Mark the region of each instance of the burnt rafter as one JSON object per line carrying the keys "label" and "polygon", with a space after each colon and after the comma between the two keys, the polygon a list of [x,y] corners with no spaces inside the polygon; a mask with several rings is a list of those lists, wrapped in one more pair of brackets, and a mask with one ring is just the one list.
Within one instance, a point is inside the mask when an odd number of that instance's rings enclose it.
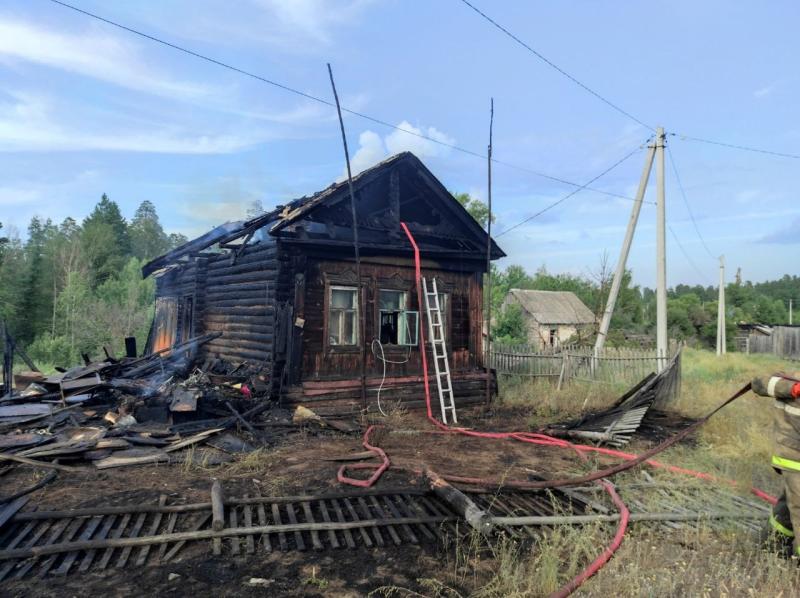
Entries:
{"label": "burnt rafter", "polygon": [[[219,335],[199,349],[198,360],[209,367],[246,366],[257,373],[272,396],[281,398],[286,405],[309,402],[317,409],[350,409],[354,398],[350,383],[363,350],[370,401],[401,400],[415,408],[421,395],[422,352],[415,340],[422,316],[414,291],[414,253],[399,224],[405,223],[414,235],[422,255],[422,267],[442,292],[443,319],[455,395],[462,404],[484,401],[486,381],[495,377],[482,367],[482,289],[488,243],[493,260],[505,255],[467,211],[413,154],[406,152],[391,157],[353,177],[361,276],[359,281],[354,274],[354,230],[347,182],[341,182],[246,221],[227,223],[145,265],[142,273],[156,275],[156,310],[148,350],[152,352],[198,334]],[[389,326],[393,317],[396,334],[385,335],[381,326]],[[381,311],[393,313],[382,322]]]}

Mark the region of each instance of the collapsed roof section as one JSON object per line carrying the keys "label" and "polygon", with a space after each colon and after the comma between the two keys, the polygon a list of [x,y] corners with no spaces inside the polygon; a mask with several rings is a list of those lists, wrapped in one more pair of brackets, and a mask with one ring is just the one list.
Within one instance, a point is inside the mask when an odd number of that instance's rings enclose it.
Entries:
{"label": "collapsed roof section", "polygon": [[[362,172],[353,178],[359,233],[359,243],[363,251],[405,254],[410,250],[400,228],[401,221],[408,225],[425,255],[458,257],[469,260],[486,259],[487,233],[418,158],[409,152],[402,152]],[[156,274],[187,261],[215,244],[224,249],[234,249],[250,242],[257,231],[289,243],[342,246],[353,245],[353,234],[347,180],[335,183],[312,196],[303,197],[250,220],[229,222],[147,263],[142,269],[143,277]],[[491,259],[503,258],[506,254],[491,240]]]}

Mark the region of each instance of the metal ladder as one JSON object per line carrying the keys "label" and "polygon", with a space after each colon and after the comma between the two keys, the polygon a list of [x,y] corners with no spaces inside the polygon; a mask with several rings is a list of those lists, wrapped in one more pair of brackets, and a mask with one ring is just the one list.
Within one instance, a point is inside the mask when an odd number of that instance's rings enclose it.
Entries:
{"label": "metal ladder", "polygon": [[434,365],[436,381],[443,423],[448,425],[448,411],[451,415],[453,423],[457,423],[457,417],[449,365],[444,334],[444,330],[437,286],[435,277],[432,281],[432,292],[428,290],[427,280],[423,277],[422,279],[429,333]]}

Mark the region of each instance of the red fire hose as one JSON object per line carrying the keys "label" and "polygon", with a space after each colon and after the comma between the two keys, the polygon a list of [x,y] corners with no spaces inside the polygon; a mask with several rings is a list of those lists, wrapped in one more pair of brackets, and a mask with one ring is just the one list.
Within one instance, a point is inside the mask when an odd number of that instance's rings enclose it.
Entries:
{"label": "red fire hose", "polygon": [[[555,593],[553,597],[566,597],[604,566],[620,546],[628,526],[629,511],[611,483],[603,479],[642,464],[710,481],[735,485],[734,481],[720,480],[709,474],[665,464],[651,459],[693,432],[720,410],[750,390],[750,384],[745,386],[709,414],[657,446],[639,455],[587,445],[576,445],[562,439],[531,432],[481,432],[460,428],[452,428],[435,419],[432,412],[423,326],[420,326],[420,339],[427,418],[439,430],[446,433],[455,433],[473,437],[502,440],[510,439],[533,444],[573,449],[582,459],[586,459],[586,453],[592,452],[623,459],[623,463],[582,476],[565,479],[536,481],[496,480],[441,474],[441,477],[449,481],[486,486],[500,486],[526,488],[550,488],[582,484],[593,481],[601,485],[610,496],[620,513],[620,520],[614,537],[608,547],[581,573]],[[363,446],[377,455],[381,460],[380,464],[343,465],[338,471],[337,478],[341,482],[360,487],[371,487],[390,465],[390,461],[383,450],[370,444],[369,437],[375,426],[370,426],[364,434]],[[401,226],[413,248],[414,254],[416,286],[419,306],[423,306],[421,284],[421,266],[419,248],[405,223],[401,222]],[[345,474],[350,469],[374,469],[369,479],[363,480],[350,477]],[[752,488],[751,493],[772,504],[778,502],[776,498],[756,488]]]}

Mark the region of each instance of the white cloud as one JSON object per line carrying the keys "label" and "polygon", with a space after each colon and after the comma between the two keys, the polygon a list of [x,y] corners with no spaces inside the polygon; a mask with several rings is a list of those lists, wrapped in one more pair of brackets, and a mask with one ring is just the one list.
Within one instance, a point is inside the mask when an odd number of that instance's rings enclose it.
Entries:
{"label": "white cloud", "polygon": [[[451,148],[446,145],[455,145],[455,140],[433,127],[422,129],[415,127],[404,120],[398,125],[398,129],[393,130],[384,140],[389,154],[394,154],[404,151],[409,151],[421,158],[428,157],[440,157],[448,154]],[[423,135],[429,139],[421,137]]]}
{"label": "white cloud", "polygon": [[0,17],[0,57],[4,57],[6,61],[26,61],[90,77],[123,87],[157,95],[183,99],[195,99],[212,95],[212,89],[204,85],[180,80],[149,65],[136,46],[118,37],[92,31],[77,33],[65,33],[6,17]]}
{"label": "white cloud", "polygon": [[370,130],[362,132],[359,137],[359,146],[351,160],[351,167],[354,175],[372,166],[387,156],[406,151],[410,151],[421,159],[447,156],[451,148],[446,145],[455,145],[455,140],[434,127],[421,128],[415,127],[405,120],[396,125],[398,127],[382,138],[376,133]]}
{"label": "white cloud", "polygon": [[386,155],[386,149],[383,141],[379,135],[372,131],[368,130],[361,133],[359,137],[359,147],[351,159],[351,168],[354,175],[368,168],[383,159]]}
{"label": "white cloud", "polygon": [[328,0],[253,0],[254,4],[265,11],[272,21],[280,29],[291,32],[294,37],[307,37],[326,44],[330,42],[333,30],[355,20],[366,5],[371,4],[370,0],[347,0],[335,2]]}
{"label": "white cloud", "polygon": [[[121,37],[91,30],[78,33],[68,33],[0,16],[0,63],[15,64],[22,62],[40,65],[87,77],[126,89],[166,98],[241,117],[294,126],[323,122],[333,118],[330,107],[305,99],[295,105],[280,109],[254,107],[253,97],[244,97],[238,81],[232,85],[209,85],[183,80],[170,73],[152,66],[152,61],[139,46]],[[366,100],[363,96],[355,95],[348,107],[357,111]]]}
{"label": "white cloud", "polygon": [[766,97],[772,93],[775,88],[775,84],[770,84],[753,92],[753,96],[758,99]]}
{"label": "white cloud", "polygon": [[139,123],[127,128],[122,123],[96,126],[92,129],[89,125],[68,127],[61,124],[68,117],[55,115],[51,102],[45,97],[23,92],[10,92],[12,102],[0,103],[0,152],[43,151],[76,151],[95,150],[185,154],[208,154],[229,153],[245,149],[270,138],[269,133],[252,131],[245,134],[184,134],[174,127],[153,127],[148,130]]}

